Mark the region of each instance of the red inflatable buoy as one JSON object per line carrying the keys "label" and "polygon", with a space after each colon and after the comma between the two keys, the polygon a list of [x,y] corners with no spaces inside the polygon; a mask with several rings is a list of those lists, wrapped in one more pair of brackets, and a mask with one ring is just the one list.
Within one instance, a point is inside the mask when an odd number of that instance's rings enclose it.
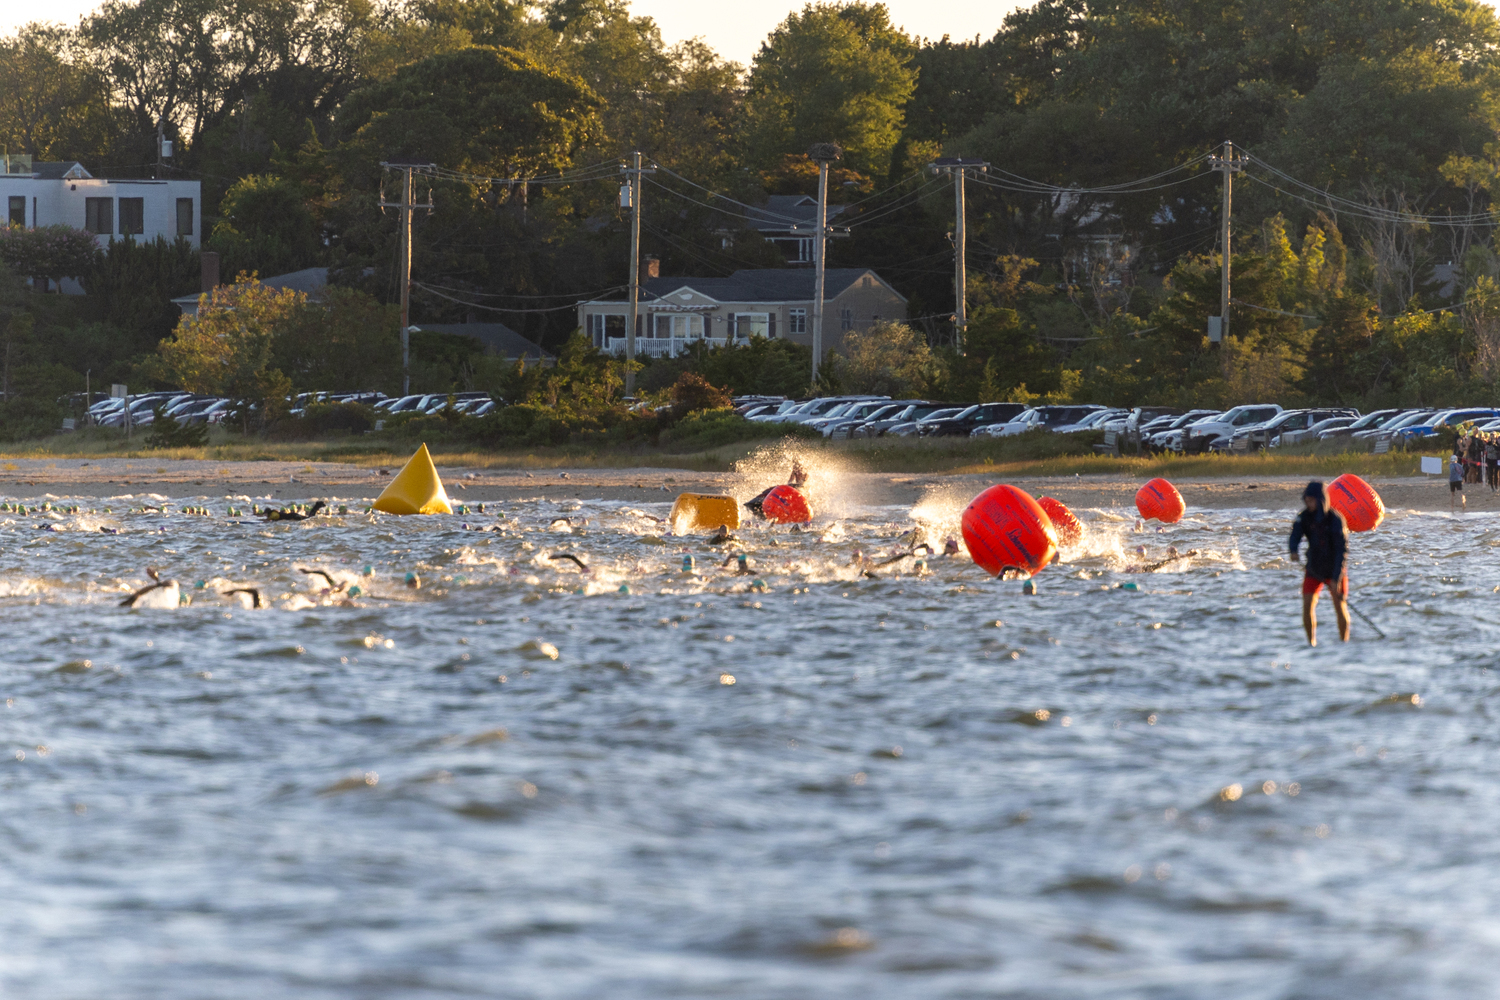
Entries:
{"label": "red inflatable buoy", "polygon": [[1356,532],[1373,531],[1384,519],[1385,509],[1378,493],[1363,479],[1353,474],[1344,474],[1333,481],[1327,488],[1330,506],[1342,514],[1350,530]]}
{"label": "red inflatable buoy", "polygon": [[768,520],[779,523],[808,523],[811,519],[811,513],[805,498],[797,489],[788,485],[782,485],[774,488],[767,494],[762,502],[762,513]]}
{"label": "red inflatable buoy", "polygon": [[1017,569],[1033,575],[1049,564],[1056,554],[1057,538],[1055,529],[1045,510],[1026,492],[1010,485],[996,485],[986,490],[974,499],[963,513],[961,523],[964,541],[975,563],[994,577],[1009,569]]}
{"label": "red inflatable buoy", "polygon": [[1082,539],[1083,532],[1082,524],[1065,504],[1051,497],[1042,497],[1037,500],[1038,505],[1046,512],[1054,528],[1060,544],[1073,546]]}
{"label": "red inflatable buoy", "polygon": [[1167,524],[1177,523],[1185,513],[1185,503],[1176,488],[1165,479],[1157,478],[1145,484],[1136,495],[1136,505],[1141,517],[1147,520],[1155,519]]}

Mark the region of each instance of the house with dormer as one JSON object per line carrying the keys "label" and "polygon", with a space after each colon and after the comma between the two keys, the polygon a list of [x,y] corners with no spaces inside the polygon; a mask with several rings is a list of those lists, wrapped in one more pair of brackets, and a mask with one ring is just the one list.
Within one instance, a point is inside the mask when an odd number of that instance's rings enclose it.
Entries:
{"label": "house with dormer", "polygon": [[149,241],[159,236],[170,242],[181,236],[196,247],[201,239],[201,182],[182,180],[113,180],[94,177],[81,163],[35,161],[25,154],[0,154],[0,206],[4,209],[3,223],[26,228],[61,225],[92,232],[101,246],[123,236]]}
{"label": "house with dormer", "polygon": [[[811,347],[815,271],[803,269],[739,270],[726,277],[662,277],[654,274],[654,262],[648,261],[649,270],[642,281],[637,314],[637,356],[674,357],[698,341],[713,346],[747,342],[753,336],[788,340]],[[865,330],[881,320],[905,321],[908,301],[888,283],[868,268],[838,268],[825,271],[823,338],[824,352],[840,350],[845,333]],[[628,300],[622,297],[584,301],[578,304],[579,326],[595,346],[609,354],[624,355],[629,308]]]}

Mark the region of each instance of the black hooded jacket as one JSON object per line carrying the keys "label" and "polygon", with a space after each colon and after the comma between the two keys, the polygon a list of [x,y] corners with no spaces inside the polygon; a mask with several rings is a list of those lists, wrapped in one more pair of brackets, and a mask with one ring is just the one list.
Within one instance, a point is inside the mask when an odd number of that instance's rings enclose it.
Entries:
{"label": "black hooded jacket", "polygon": [[1306,564],[1306,574],[1320,580],[1337,580],[1344,572],[1347,547],[1347,527],[1343,516],[1329,505],[1327,492],[1322,483],[1309,483],[1308,493],[1316,491],[1321,500],[1321,509],[1316,512],[1304,509],[1294,521],[1289,541],[1289,553],[1298,555],[1301,541],[1306,538],[1308,545]]}

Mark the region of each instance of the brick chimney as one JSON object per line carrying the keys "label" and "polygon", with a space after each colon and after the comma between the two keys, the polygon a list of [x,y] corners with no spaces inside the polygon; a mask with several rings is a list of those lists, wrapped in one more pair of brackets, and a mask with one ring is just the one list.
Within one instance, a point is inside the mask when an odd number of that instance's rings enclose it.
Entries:
{"label": "brick chimney", "polygon": [[220,283],[220,256],[217,252],[205,251],[201,253],[201,293],[210,294]]}
{"label": "brick chimney", "polygon": [[640,280],[643,282],[648,279],[656,278],[660,278],[660,261],[657,256],[647,255],[642,259]]}

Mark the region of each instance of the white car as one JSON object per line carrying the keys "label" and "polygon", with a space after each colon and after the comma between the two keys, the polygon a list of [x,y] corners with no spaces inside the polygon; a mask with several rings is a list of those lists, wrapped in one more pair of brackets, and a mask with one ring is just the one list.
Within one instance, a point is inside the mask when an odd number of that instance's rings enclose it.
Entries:
{"label": "white car", "polygon": [[1279,404],[1245,404],[1231,409],[1217,416],[1207,418],[1188,425],[1172,450],[1194,455],[1205,450],[1218,438],[1227,438],[1241,429],[1270,420],[1284,410]]}

